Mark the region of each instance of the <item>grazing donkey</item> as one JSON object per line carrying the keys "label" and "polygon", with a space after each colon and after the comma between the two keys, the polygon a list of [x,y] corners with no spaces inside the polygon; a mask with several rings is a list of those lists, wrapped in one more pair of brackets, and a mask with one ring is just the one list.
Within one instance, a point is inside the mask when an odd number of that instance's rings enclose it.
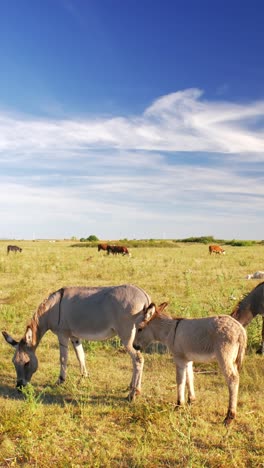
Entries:
{"label": "grazing donkey", "polygon": [[264,355],[264,282],[261,282],[237,304],[234,310],[231,315],[234,318],[238,321],[245,327],[258,315],[262,315],[262,339],[261,344],[257,351],[258,354]]}
{"label": "grazing donkey", "polygon": [[8,245],[7,248],[7,253],[8,255],[10,251],[19,252],[21,253],[22,252],[22,248],[19,247],[14,245]]}
{"label": "grazing donkey", "polygon": [[36,349],[45,333],[50,330],[58,336],[60,351],[60,372],[58,383],[65,382],[68,353],[68,344],[70,339],[75,350],[80,366],[82,375],[87,375],[85,360],[81,339],[97,341],[108,339],[116,335],[119,336],[132,359],[133,371],[128,399],[133,400],[136,394],[140,392],[143,367],[143,356],[132,347],[136,331],[136,320],[137,314],[150,304],[150,299],[146,292],[134,285],[126,284],[121,286],[103,287],[69,287],[63,288],[53,293],[41,303],[27,327],[24,337],[17,343],[7,332],[2,332],[5,340],[15,348],[13,360],[17,376],[17,387],[20,388],[24,386],[30,381],[33,374],[37,370],[38,362],[36,355]]}
{"label": "grazing donkey", "polygon": [[167,304],[166,302],[157,307],[152,302],[143,312],[139,314],[137,330],[133,348],[140,351],[153,341],[159,341],[167,345],[174,358],[176,366],[176,376],[178,393],[177,400],[177,405],[184,404],[185,383],[187,379],[188,395],[188,402],[195,400],[192,361],[200,362],[217,361],[228,385],[229,395],[229,402],[227,414],[224,421],[225,426],[229,425],[236,415],[237,399],[239,384],[239,371],[241,367],[245,352],[247,341],[247,336],[243,327],[231,317],[226,315],[194,319],[172,318],[162,313]]}

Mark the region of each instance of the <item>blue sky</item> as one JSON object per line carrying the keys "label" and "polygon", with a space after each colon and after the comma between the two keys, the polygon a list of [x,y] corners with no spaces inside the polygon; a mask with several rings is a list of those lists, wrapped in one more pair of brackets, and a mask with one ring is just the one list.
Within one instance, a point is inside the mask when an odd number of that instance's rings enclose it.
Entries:
{"label": "blue sky", "polygon": [[0,206],[1,219],[0,238],[53,238],[86,237],[93,233],[101,239],[146,238],[182,238],[192,236],[209,235],[226,239],[264,239],[264,73],[263,56],[264,34],[264,3],[260,0],[241,1],[122,0],[4,0],[0,5]]}

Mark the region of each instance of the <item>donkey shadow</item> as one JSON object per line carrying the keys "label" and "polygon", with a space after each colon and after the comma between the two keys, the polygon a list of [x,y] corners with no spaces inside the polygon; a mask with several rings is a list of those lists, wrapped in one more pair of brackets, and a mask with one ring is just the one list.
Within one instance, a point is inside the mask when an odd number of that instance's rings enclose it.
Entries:
{"label": "donkey shadow", "polygon": [[[123,397],[120,395],[115,395],[107,393],[96,394],[86,393],[84,388],[80,395],[76,396],[66,388],[60,387],[60,393],[54,393],[54,389],[58,388],[57,384],[44,386],[42,388],[31,384],[33,388],[34,394],[33,398],[35,398],[38,403],[49,406],[56,405],[64,407],[68,404],[75,406],[79,406],[80,404],[84,404],[98,407],[98,405],[107,406],[115,406],[127,403],[127,397]],[[5,399],[21,401],[27,402],[27,395],[21,391],[10,385],[6,384],[0,384],[0,396]]]}

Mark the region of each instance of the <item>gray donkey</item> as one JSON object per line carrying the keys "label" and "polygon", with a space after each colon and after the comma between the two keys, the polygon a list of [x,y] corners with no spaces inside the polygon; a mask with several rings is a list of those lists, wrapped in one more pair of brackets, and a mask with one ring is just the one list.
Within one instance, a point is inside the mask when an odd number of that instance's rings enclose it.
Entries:
{"label": "gray donkey", "polygon": [[258,315],[262,315],[262,335],[260,347],[258,348],[257,353],[264,355],[264,282],[261,282],[250,292],[244,296],[244,297],[236,306],[231,315],[245,327]]}
{"label": "gray donkey", "polygon": [[229,392],[229,402],[227,414],[224,423],[227,427],[235,417],[239,384],[239,373],[245,353],[247,342],[247,335],[242,325],[230,316],[225,315],[194,319],[178,318],[174,319],[162,313],[167,304],[166,302],[157,307],[152,303],[142,313],[138,314],[138,323],[136,336],[134,342],[134,349],[141,350],[155,340],[165,344],[173,355],[176,366],[176,375],[178,394],[177,405],[184,404],[185,385],[187,379],[188,395],[188,402],[191,403],[195,398],[192,361],[201,362],[217,361],[227,383]]}
{"label": "gray donkey", "polygon": [[15,348],[13,360],[17,376],[17,387],[20,388],[26,385],[31,379],[38,366],[36,350],[45,333],[50,330],[58,336],[60,351],[60,372],[58,383],[65,381],[68,355],[68,344],[70,339],[80,364],[82,374],[87,375],[85,360],[81,339],[100,341],[118,335],[132,359],[133,371],[130,387],[129,400],[133,400],[136,394],[140,392],[143,367],[143,356],[132,347],[136,331],[136,320],[137,314],[150,304],[150,299],[147,293],[138,287],[130,284],[125,285],[104,287],[69,287],[63,288],[51,294],[46,300],[41,303],[27,327],[25,334],[19,342],[13,339],[7,332],[3,331],[3,335],[7,342]]}

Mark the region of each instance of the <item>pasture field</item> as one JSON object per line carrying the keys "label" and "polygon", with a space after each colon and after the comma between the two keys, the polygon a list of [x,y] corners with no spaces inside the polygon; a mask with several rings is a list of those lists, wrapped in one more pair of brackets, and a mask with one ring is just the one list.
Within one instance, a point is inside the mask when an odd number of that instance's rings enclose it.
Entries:
{"label": "pasture field", "polygon": [[[255,354],[261,335],[261,317],[256,317],[248,328],[248,348],[240,378],[237,418],[227,430],[222,423],[227,409],[228,393],[224,379],[215,364],[195,366],[195,385],[197,401],[191,406],[175,410],[175,369],[169,353],[145,353],[142,393],[133,404],[126,401],[132,368],[131,361],[117,339],[102,343],[84,343],[90,378],[81,379],[76,358],[70,347],[67,382],[59,387],[54,385],[59,373],[59,351],[56,337],[49,332],[43,338],[38,348],[39,368],[23,395],[15,390],[15,372],[12,362],[13,351],[0,335],[0,369],[1,373],[0,392],[0,467],[112,467],[134,468],[179,467],[264,467],[264,357]],[[99,286],[133,283],[146,290],[157,304],[169,301],[168,312],[175,316],[198,317],[230,313],[243,295],[253,289],[260,281],[244,279],[247,274],[264,269],[264,246],[238,247],[226,246],[226,256],[210,256],[206,244],[177,244],[172,248],[133,248],[131,257],[109,256],[90,247],[74,248],[71,242],[25,241],[15,243],[23,248],[23,252],[6,254],[7,242],[0,241],[0,327],[17,339],[22,337],[27,322],[40,302],[52,292],[62,287],[72,285]]]}

